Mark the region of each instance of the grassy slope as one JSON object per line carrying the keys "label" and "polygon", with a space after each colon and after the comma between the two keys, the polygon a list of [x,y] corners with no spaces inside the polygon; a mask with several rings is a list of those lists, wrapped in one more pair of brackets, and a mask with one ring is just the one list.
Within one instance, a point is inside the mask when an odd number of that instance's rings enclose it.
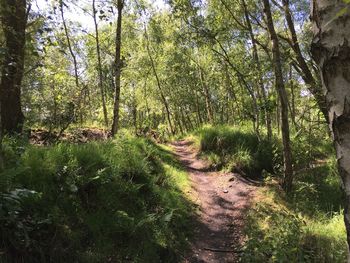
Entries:
{"label": "grassy slope", "polygon": [[[339,177],[335,168],[335,161],[326,154],[332,155],[333,153],[327,141],[316,137],[294,137],[292,142],[294,154],[294,165],[299,171],[296,175],[293,192],[288,196],[284,195],[277,182],[281,171],[281,165],[280,144],[278,139],[274,139],[273,143],[269,144],[264,140],[260,144],[254,134],[244,127],[237,128],[224,126],[212,127],[208,126],[197,131],[191,136],[201,150],[202,156],[212,162],[214,168],[242,172],[249,176],[256,176],[257,171],[264,176],[265,186],[259,188],[256,193],[253,206],[248,216],[245,232],[247,240],[242,258],[242,262],[345,262],[346,252],[346,238],[342,212],[342,196]],[[306,168],[312,164],[319,162],[315,168]],[[273,167],[272,171],[266,172],[266,167]]]}
{"label": "grassy slope", "polygon": [[10,141],[5,144],[6,170],[0,174],[0,262],[163,262],[177,262],[185,247],[190,230],[190,222],[191,204],[185,194],[189,186],[186,173],[176,161],[166,146],[160,146],[149,141],[124,135],[113,141],[80,145],[65,144],[49,147],[23,146],[20,142]]}

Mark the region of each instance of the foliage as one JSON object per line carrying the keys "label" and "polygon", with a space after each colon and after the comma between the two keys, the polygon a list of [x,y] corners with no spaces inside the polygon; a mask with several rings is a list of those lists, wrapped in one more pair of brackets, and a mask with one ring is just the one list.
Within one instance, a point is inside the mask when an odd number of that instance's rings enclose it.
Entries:
{"label": "foliage", "polygon": [[6,258],[7,262],[31,262],[64,261],[94,262],[119,261],[128,258],[134,262],[146,262],[166,260],[170,262],[176,261],[189,233],[189,219],[190,205],[181,190],[186,185],[187,175],[179,170],[172,170],[169,166],[174,161],[171,156],[149,141],[125,136],[103,143],[90,143],[82,145],[60,144],[50,147],[27,146],[23,154],[17,157],[17,164],[8,168],[1,174],[1,178],[6,177],[8,173],[12,173],[7,191],[1,192],[0,221],[2,259]]}

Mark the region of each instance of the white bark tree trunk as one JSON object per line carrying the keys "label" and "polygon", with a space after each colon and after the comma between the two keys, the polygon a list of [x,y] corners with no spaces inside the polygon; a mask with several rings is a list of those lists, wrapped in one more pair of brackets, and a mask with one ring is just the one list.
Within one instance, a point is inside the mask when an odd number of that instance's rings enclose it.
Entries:
{"label": "white bark tree trunk", "polygon": [[313,22],[313,26],[314,36],[311,49],[314,59],[318,65],[321,73],[322,84],[326,97],[330,128],[332,133],[337,156],[339,172],[342,179],[346,198],[344,216],[347,232],[347,236],[348,244],[350,244],[350,145],[350,5],[341,0],[313,0],[311,18]]}

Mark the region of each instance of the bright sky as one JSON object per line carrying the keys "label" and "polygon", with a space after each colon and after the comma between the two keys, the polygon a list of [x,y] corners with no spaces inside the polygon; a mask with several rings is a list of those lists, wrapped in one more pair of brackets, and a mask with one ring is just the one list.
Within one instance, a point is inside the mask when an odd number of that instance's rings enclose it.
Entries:
{"label": "bright sky", "polygon": [[[65,12],[65,17],[70,20],[75,22],[79,22],[83,27],[89,30],[92,30],[94,26],[93,22],[93,18],[82,10],[85,7],[89,7],[87,8],[91,10],[92,0],[79,0],[77,5],[71,4],[69,4],[70,10]],[[53,0],[33,0],[32,8],[36,11],[44,11],[47,7],[48,3],[52,1]],[[163,10],[168,8],[167,4],[163,1],[165,0],[148,0],[153,3],[152,4],[154,8],[158,10]],[[97,5],[102,1],[97,0],[96,1],[96,5]]]}

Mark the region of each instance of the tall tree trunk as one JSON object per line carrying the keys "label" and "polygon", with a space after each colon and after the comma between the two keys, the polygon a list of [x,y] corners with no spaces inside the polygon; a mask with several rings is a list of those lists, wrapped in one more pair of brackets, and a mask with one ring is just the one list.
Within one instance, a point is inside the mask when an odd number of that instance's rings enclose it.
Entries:
{"label": "tall tree trunk", "polygon": [[294,85],[292,77],[293,69],[291,65],[290,68],[290,77],[289,82],[290,80],[291,99],[291,117],[294,124],[296,127],[296,115],[295,98],[295,92]]}
{"label": "tall tree trunk", "polygon": [[197,97],[199,97],[197,93],[197,91],[195,91],[194,94],[195,94],[196,104],[196,109],[198,121],[201,126],[203,124],[203,120],[202,119],[200,107],[199,102],[199,98]]}
{"label": "tall tree trunk", "polygon": [[1,107],[2,103],[0,99],[0,172],[2,172],[4,167],[4,163],[3,146],[2,147],[3,140],[3,135],[2,122]]}
{"label": "tall tree trunk", "polygon": [[292,156],[290,142],[290,135],[288,117],[288,101],[287,94],[285,88],[282,69],[281,58],[278,38],[275,30],[271,12],[269,0],[263,0],[264,8],[264,12],[266,17],[267,23],[267,27],[271,38],[272,44],[273,61],[275,74],[275,83],[281,105],[282,131],[283,148],[284,164],[284,176],[282,184],[283,187],[286,192],[290,192],[292,185],[293,179]]}
{"label": "tall tree trunk", "polygon": [[311,48],[313,57],[320,69],[323,89],[326,95],[327,106],[329,119],[329,125],[332,133],[337,156],[339,172],[342,179],[346,197],[344,215],[347,232],[347,241],[350,246],[350,5],[345,3],[345,1],[327,0],[313,0],[311,17],[313,22],[314,32],[314,36]]}
{"label": "tall tree trunk", "polygon": [[21,84],[23,76],[24,67],[25,47],[25,32],[27,21],[26,0],[1,0],[1,15],[1,20],[5,41],[5,46],[6,51],[3,61],[0,86],[1,106],[2,131],[10,134],[21,133],[23,128],[24,118],[21,107]]}
{"label": "tall tree trunk", "polygon": [[264,104],[265,126],[266,124],[267,131],[267,135],[269,140],[271,139],[272,135],[271,117],[270,114],[268,96],[266,90],[265,91],[263,80],[260,69],[259,70],[260,65],[260,61],[257,47],[256,40],[251,23],[250,19],[249,14],[245,0],[242,0],[243,9],[244,9],[246,23],[250,36],[252,43],[253,53],[253,57],[255,65],[255,71],[258,75],[258,85],[261,92]]}
{"label": "tall tree trunk", "polygon": [[73,60],[74,72],[75,82],[77,87],[79,87],[79,79],[78,72],[77,61],[75,53],[74,53],[70,38],[64,15],[64,11],[63,6],[65,5],[63,1],[64,0],[60,0],[60,10],[62,22],[64,29],[67,42],[69,51]]}
{"label": "tall tree trunk", "polygon": [[[61,15],[62,22],[69,51],[73,61],[74,73],[75,82],[77,89],[80,89],[78,70],[77,58],[73,50],[73,48],[69,34],[68,28],[66,22],[64,15],[64,6],[66,6],[63,1],[64,0],[60,0],[59,3],[59,7]],[[85,90],[85,86],[80,90],[80,94],[78,98],[76,103],[77,103],[79,110],[80,119],[81,125],[83,122],[83,111],[82,100],[85,94],[84,95]],[[73,122],[74,118],[74,113],[69,122],[69,123]]]}
{"label": "tall tree trunk", "polygon": [[198,65],[199,70],[200,82],[203,90],[204,96],[205,94],[206,109],[209,123],[212,124],[214,123],[213,109],[212,108],[210,96],[209,90],[206,82],[204,78],[203,69],[199,66]]}
{"label": "tall tree trunk", "polygon": [[155,76],[157,84],[158,89],[160,93],[160,95],[166,111],[166,116],[170,130],[171,134],[173,135],[176,133],[175,132],[171,119],[171,114],[169,105],[162,88],[160,80],[156,69],[156,64],[155,66],[154,60],[152,56],[149,44],[149,40],[146,27],[145,25],[146,46],[146,47],[151,64],[153,72]]}
{"label": "tall tree trunk", "polygon": [[297,61],[299,66],[301,70],[301,76],[306,84],[307,84],[310,91],[314,97],[319,108],[323,114],[326,120],[328,121],[328,114],[326,102],[326,99],[322,91],[322,89],[318,84],[305,60],[300,48],[299,43],[292,16],[289,5],[289,0],[282,0],[285,15],[288,27],[291,37],[290,45],[296,56]]}
{"label": "tall tree trunk", "polygon": [[115,95],[114,93],[115,99],[114,97],[113,121],[111,133],[113,137],[117,133],[119,129],[119,120],[120,100],[121,78],[122,63],[121,58],[121,46],[122,42],[121,41],[122,19],[122,12],[124,5],[124,1],[122,0],[118,0],[117,2],[118,16],[117,21],[116,40],[115,61]]}
{"label": "tall tree trunk", "polygon": [[99,78],[99,84],[101,96],[101,100],[103,109],[104,118],[105,126],[108,127],[109,125],[108,120],[108,116],[107,111],[105,94],[104,89],[104,85],[102,68],[101,55],[99,39],[99,33],[98,29],[97,16],[96,18],[97,11],[95,5],[96,0],[93,0],[92,5],[93,11],[93,15],[95,31],[96,49],[98,63],[97,66]]}

